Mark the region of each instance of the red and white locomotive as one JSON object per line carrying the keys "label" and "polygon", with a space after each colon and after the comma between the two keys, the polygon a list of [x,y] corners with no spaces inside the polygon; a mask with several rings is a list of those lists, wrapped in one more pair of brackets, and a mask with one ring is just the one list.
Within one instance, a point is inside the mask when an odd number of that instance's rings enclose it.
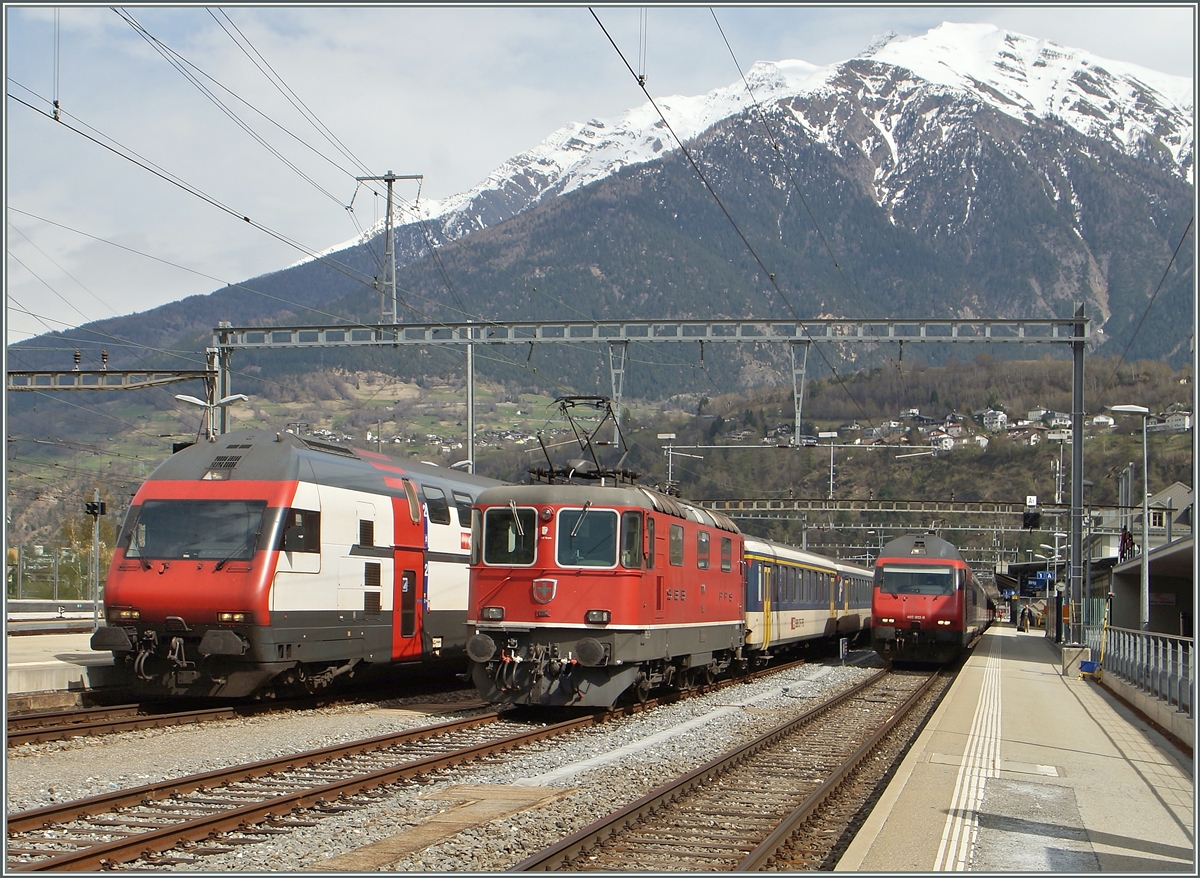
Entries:
{"label": "red and white locomotive", "polygon": [[895,662],[944,663],[956,658],[991,623],[999,593],[985,588],[975,576],[955,546],[932,534],[909,534],[891,541],[884,546],[875,564],[872,610],[872,646],[882,656]]}
{"label": "red and white locomotive", "polygon": [[113,651],[115,664],[136,688],[171,694],[240,697],[260,691],[314,691],[366,668],[425,661],[464,661],[471,505],[483,490],[502,483],[451,469],[400,461],[384,455],[275,431],[241,431],[187,447],[166,460],[137,491],[117,542],[103,597],[106,623],[91,638],[92,649]]}

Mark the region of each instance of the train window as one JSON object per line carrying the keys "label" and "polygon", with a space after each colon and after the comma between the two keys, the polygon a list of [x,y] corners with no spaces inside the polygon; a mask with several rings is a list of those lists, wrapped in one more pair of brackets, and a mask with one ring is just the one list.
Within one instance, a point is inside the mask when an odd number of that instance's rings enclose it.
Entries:
{"label": "train window", "polygon": [[284,512],[278,540],[274,548],[281,551],[315,553],[320,553],[320,512],[289,509]]}
{"label": "train window", "polygon": [[451,522],[448,502],[445,493],[442,489],[428,485],[423,485],[422,490],[429,512],[430,523],[449,525]]}
{"label": "train window", "polygon": [[527,566],[534,564],[537,535],[537,513],[533,508],[496,507],[485,510],[483,521],[483,560],[485,564]]}
{"label": "train window", "polygon": [[404,570],[401,579],[401,636],[407,638],[413,637],[416,631],[416,608],[417,588],[416,573],[412,570]]}
{"label": "train window", "polygon": [[374,546],[374,521],[366,520],[359,520],[359,545],[364,546]]}
{"label": "train window", "polygon": [[700,569],[709,569],[709,561],[710,535],[704,531],[699,531],[697,535],[697,567]]}
{"label": "train window", "polygon": [[655,529],[655,517],[648,515],[646,524],[647,528],[647,540],[648,544],[647,563],[647,569],[654,569],[656,556]]}
{"label": "train window", "polygon": [[557,562],[561,566],[612,567],[616,565],[617,533],[617,513],[612,510],[597,510],[586,505],[581,509],[564,509],[559,512],[557,538]]}
{"label": "train window", "polygon": [[466,528],[471,527],[471,513],[472,499],[467,495],[457,492],[453,492],[452,496],[457,510],[459,526]]}
{"label": "train window", "polygon": [[249,560],[253,557],[263,525],[266,502],[241,500],[147,500],[142,505],[135,522],[129,526],[126,553],[127,557],[144,558],[211,560]]}
{"label": "train window", "polygon": [[480,511],[472,508],[471,513],[470,564],[478,564],[481,559],[481,544],[482,520]]}
{"label": "train window", "polygon": [[642,532],[642,512],[627,511],[622,513],[621,566],[631,569],[640,569],[642,565],[642,551],[643,547]]}
{"label": "train window", "polygon": [[684,546],[684,529],[682,525],[671,524],[669,534],[669,562],[671,566],[683,566]]}
{"label": "train window", "polygon": [[410,517],[413,524],[421,523],[422,517],[420,504],[414,484],[408,479],[403,479],[402,481],[409,507]]}
{"label": "train window", "polygon": [[905,567],[885,565],[877,570],[876,577],[877,584],[883,592],[891,594],[913,594],[946,595],[952,594],[955,589],[955,577],[953,568],[946,567],[918,566]]}
{"label": "train window", "polygon": [[730,572],[732,569],[732,538],[721,538],[721,570],[724,572]]}

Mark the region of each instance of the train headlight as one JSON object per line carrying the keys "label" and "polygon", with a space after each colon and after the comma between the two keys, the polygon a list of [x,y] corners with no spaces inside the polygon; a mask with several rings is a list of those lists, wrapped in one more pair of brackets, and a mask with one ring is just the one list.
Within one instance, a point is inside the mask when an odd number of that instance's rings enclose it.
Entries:
{"label": "train headlight", "polygon": [[136,620],[140,619],[140,611],[135,608],[109,608],[109,617],[110,621],[123,621]]}
{"label": "train headlight", "polygon": [[504,619],[504,607],[491,606],[481,608],[480,613],[480,619],[490,621],[500,621]]}
{"label": "train headlight", "polygon": [[950,620],[938,620],[937,623],[939,625],[946,626],[950,626],[953,622]]}
{"label": "train headlight", "polygon": [[253,614],[248,612],[241,612],[223,611],[217,613],[217,619],[219,623],[228,624],[245,624],[252,623],[253,619]]}
{"label": "train headlight", "polygon": [[896,619],[892,618],[880,618],[879,621],[886,624],[894,624]]}
{"label": "train headlight", "polygon": [[600,610],[594,609],[586,611],[585,618],[586,623],[601,624],[607,624],[611,618],[611,612],[607,610]]}
{"label": "train headlight", "polygon": [[553,509],[549,507],[541,509],[540,516],[543,521],[550,521],[553,517]]}

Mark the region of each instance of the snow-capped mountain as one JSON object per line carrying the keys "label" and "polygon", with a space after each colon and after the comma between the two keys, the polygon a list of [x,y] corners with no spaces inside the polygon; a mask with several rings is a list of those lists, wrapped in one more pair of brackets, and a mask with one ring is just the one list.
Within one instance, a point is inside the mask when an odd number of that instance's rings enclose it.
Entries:
{"label": "snow-capped mountain", "polygon": [[[878,162],[874,180],[878,204],[892,212],[905,188],[906,144],[929,145],[928,129],[943,125],[942,107],[956,105],[955,121],[985,106],[1022,123],[1051,119],[1138,158],[1160,153],[1182,179],[1193,183],[1193,81],[982,24],[945,23],[923,35],[909,38],[891,34],[876,40],[855,58],[822,68],[799,60],[756,63],[741,80],[701,96],[674,96],[656,99],[677,138],[687,141],[757,103],[766,107],[805,97],[809,110],[797,118],[815,140],[836,147],[849,126],[846,116],[810,110],[853,89],[868,108],[875,134],[858,145]],[[505,221],[549,197],[565,194],[634,165],[650,162],[679,147],[652,105],[647,102],[616,119],[567,124],[529,151],[508,159],[472,190],[444,199],[402,204],[397,233],[397,259],[406,262],[427,251],[431,240],[440,243]],[[903,136],[898,125],[915,102],[925,102],[924,137]],[[330,248],[330,253],[369,240],[382,230],[382,223],[355,240]]]}

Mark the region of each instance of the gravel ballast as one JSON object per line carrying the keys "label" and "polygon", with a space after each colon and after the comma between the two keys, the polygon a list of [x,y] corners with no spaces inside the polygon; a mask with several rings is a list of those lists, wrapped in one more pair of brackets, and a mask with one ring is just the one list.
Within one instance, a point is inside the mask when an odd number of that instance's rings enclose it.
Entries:
{"label": "gravel ballast", "polygon": [[[835,661],[809,665],[629,717],[526,748],[501,761],[466,765],[439,772],[432,783],[393,786],[369,805],[317,819],[314,826],[168,868],[186,871],[289,871],[345,868],[331,859],[386,839],[395,856],[381,855],[371,870],[422,871],[497,871],[512,865],[738,744],[751,739],[878,670],[879,662],[866,655],[860,667]],[[409,709],[431,700],[425,697],[274,715],[12,748],[8,753],[6,794],[9,813],[157,781],[440,722],[449,716],[426,716]],[[470,800],[469,784],[539,786],[558,796],[548,803],[465,828],[448,821],[444,832],[432,818],[445,821]],[[406,838],[402,834],[417,825],[421,833]]]}

